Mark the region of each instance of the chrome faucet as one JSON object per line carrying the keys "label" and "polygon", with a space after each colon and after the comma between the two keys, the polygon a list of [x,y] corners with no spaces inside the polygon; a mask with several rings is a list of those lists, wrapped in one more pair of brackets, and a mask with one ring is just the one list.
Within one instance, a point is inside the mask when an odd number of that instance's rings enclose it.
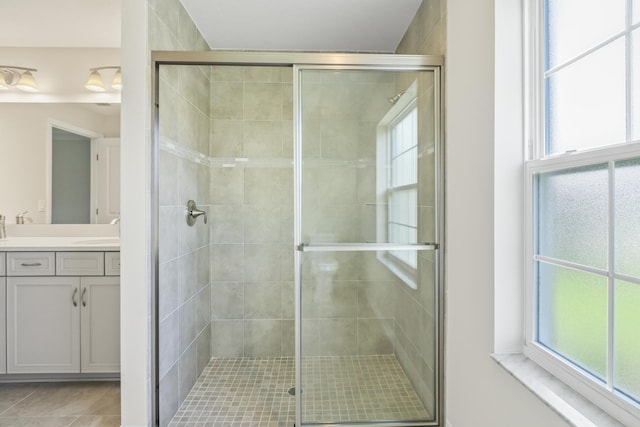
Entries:
{"label": "chrome faucet", "polygon": [[6,239],[5,221],[6,217],[0,214],[0,239]]}
{"label": "chrome faucet", "polygon": [[116,219],[115,217],[112,221],[111,219],[110,223],[111,225],[115,225],[120,223],[121,218],[119,215]]}
{"label": "chrome faucet", "polygon": [[22,212],[16,215],[16,224],[23,224],[25,223],[25,219],[29,219],[30,218],[25,218],[25,215],[29,212],[25,210],[25,211]]}

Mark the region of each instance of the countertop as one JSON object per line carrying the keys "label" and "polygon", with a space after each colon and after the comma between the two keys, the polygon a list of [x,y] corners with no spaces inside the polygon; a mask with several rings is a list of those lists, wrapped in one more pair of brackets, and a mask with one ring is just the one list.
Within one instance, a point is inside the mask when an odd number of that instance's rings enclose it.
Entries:
{"label": "countertop", "polygon": [[0,252],[23,251],[120,251],[120,239],[116,237],[9,237],[5,239],[0,239]]}

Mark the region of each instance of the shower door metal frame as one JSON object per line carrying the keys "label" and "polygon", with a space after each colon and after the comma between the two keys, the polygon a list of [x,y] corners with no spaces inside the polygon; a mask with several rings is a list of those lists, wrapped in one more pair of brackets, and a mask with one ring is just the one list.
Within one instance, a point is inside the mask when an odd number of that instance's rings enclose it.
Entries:
{"label": "shower door metal frame", "polygon": [[[150,298],[152,320],[151,325],[151,388],[154,425],[159,425],[159,258],[159,158],[160,148],[159,125],[159,113],[160,65],[210,66],[219,65],[293,67],[294,151],[294,242],[292,246],[295,262],[295,388],[300,391],[302,382],[301,375],[301,255],[303,251],[409,249],[433,250],[435,254],[436,346],[436,362],[435,373],[436,383],[434,420],[430,422],[370,422],[339,424],[322,423],[326,426],[354,425],[391,427],[412,426],[443,426],[444,420],[444,262],[443,252],[444,234],[444,190],[443,85],[442,68],[444,62],[442,56],[353,53],[308,52],[275,52],[271,51],[253,52],[231,51],[152,51],[151,56],[151,91],[152,115],[150,159],[151,163],[150,196],[151,278],[153,287]],[[317,246],[313,247],[302,245],[301,234],[301,167],[302,163],[300,71],[306,69],[372,70],[377,71],[430,71],[434,73],[435,121],[435,204],[436,242],[416,245],[366,244]],[[303,426],[301,393],[296,393],[295,426]]]}

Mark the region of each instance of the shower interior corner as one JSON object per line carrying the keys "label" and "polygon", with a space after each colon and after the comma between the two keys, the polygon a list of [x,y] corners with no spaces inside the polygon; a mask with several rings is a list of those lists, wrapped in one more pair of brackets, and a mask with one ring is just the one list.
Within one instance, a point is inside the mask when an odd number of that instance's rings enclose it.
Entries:
{"label": "shower interior corner", "polygon": [[[437,408],[437,258],[432,251],[329,251],[301,253],[299,267],[295,263],[294,119],[301,125],[302,146],[300,238],[317,245],[339,242],[436,242],[437,87],[433,71],[340,70],[322,67],[301,70],[298,85],[302,97],[298,117],[294,111],[294,69],[288,66],[188,65],[160,65],[159,82],[158,307],[159,421],[161,426],[213,425],[292,426],[295,419],[295,291],[296,267],[300,270],[301,406],[304,423],[405,422],[409,425],[434,421]],[[198,217],[192,227],[185,220],[185,203],[193,199],[208,218]]]}

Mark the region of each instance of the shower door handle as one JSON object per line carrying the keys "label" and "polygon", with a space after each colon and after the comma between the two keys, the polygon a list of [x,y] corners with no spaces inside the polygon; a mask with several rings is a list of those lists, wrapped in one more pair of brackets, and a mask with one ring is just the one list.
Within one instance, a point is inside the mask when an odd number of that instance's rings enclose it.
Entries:
{"label": "shower door handle", "polygon": [[297,245],[297,250],[301,252],[337,252],[360,251],[380,251],[403,250],[428,251],[434,251],[439,249],[439,245],[435,243],[405,244],[387,243],[337,243],[315,244],[306,244]]}
{"label": "shower door handle", "polygon": [[189,200],[186,207],[187,211],[186,221],[189,226],[193,226],[195,224],[197,217],[204,215],[204,223],[207,224],[207,215],[206,211],[201,210],[197,208],[196,204],[193,200]]}

